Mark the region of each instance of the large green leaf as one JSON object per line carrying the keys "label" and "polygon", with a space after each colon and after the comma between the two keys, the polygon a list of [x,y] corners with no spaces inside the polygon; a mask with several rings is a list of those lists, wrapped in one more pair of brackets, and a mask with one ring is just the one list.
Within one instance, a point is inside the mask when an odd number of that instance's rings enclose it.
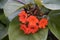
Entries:
{"label": "large green leaf", "polygon": [[6,36],[7,35],[8,27],[7,27],[9,23],[9,21],[5,16],[2,9],[0,9],[0,40]]}
{"label": "large green leaf", "polygon": [[6,36],[7,35],[8,27],[7,27],[9,23],[9,21],[5,16],[3,13],[1,14],[0,15],[0,40]]}
{"label": "large green leaf", "polygon": [[8,25],[9,23],[8,17],[7,19],[4,14],[1,14],[0,16],[0,20],[3,24]]}
{"label": "large green leaf", "polygon": [[49,21],[49,25],[48,26],[52,33],[60,40],[60,10],[58,11],[59,10],[55,11],[52,11],[49,15],[49,19],[50,17]]}
{"label": "large green leaf", "polygon": [[0,8],[3,8],[5,4],[7,1],[8,0],[0,0]]}
{"label": "large green leaf", "polygon": [[5,27],[3,27],[5,26],[0,23],[0,40],[6,36],[7,34],[7,28]]}
{"label": "large green leaf", "polygon": [[9,40],[8,35],[1,40]]}
{"label": "large green leaf", "polygon": [[17,17],[10,23],[8,32],[9,36],[9,40],[46,40],[48,33],[48,28],[42,29],[38,32],[34,34],[27,35],[23,33],[20,29],[20,25],[19,27],[20,24],[18,20],[18,17]]}
{"label": "large green leaf", "polygon": [[9,24],[9,20],[8,19],[4,14],[4,13],[3,9],[0,9],[0,23],[7,26]]}
{"label": "large green leaf", "polygon": [[47,8],[54,10],[60,10],[60,0],[42,0],[42,4]]}
{"label": "large green leaf", "polygon": [[14,0],[7,0],[9,1],[5,4],[4,8],[4,12],[6,16],[6,18],[7,16],[10,21],[20,12],[16,13],[18,12],[16,12],[19,8],[23,6],[23,5],[18,2]]}

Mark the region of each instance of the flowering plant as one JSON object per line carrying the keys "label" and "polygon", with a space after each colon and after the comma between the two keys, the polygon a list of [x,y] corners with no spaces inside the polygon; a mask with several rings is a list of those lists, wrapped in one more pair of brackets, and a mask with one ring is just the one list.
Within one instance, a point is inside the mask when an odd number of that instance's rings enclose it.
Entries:
{"label": "flowering plant", "polygon": [[[45,28],[48,23],[48,19],[41,16],[44,16],[42,13],[38,13],[38,10],[36,9],[33,10],[28,13],[29,12],[25,12],[25,10],[23,10],[18,14],[19,18],[19,20],[21,23],[20,29],[24,31],[26,35],[27,34],[34,33],[38,31],[40,27],[41,30],[41,28]],[[43,15],[41,15],[41,14],[42,14]],[[40,17],[41,17],[41,18],[40,19]]]}
{"label": "flowering plant", "polygon": [[[1,34],[0,39],[1,39],[8,35],[9,39],[10,40],[51,40],[51,37],[53,39],[52,40],[60,40],[60,24],[59,26],[60,20],[60,3],[59,5],[60,1],[58,0],[7,0],[9,1],[6,0],[2,1],[1,1],[0,5],[1,3],[0,9],[0,13],[5,13],[0,15],[0,19],[1,29],[3,32],[0,31],[0,36]],[[55,39],[52,37],[51,36],[50,33],[54,34],[52,35],[55,36],[56,39]]]}

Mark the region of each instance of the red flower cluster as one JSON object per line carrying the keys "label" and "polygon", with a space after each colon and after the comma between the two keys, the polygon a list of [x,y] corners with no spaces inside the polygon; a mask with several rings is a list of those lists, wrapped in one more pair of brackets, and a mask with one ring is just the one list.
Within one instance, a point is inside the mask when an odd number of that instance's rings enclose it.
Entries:
{"label": "red flower cluster", "polygon": [[30,34],[30,33],[34,34],[35,33],[41,28],[45,28],[48,23],[48,22],[47,18],[43,18],[39,20],[36,16],[31,15],[29,16],[28,12],[27,14],[24,10],[22,11],[18,14],[19,18],[20,23],[21,21],[20,29],[24,31],[25,34]]}

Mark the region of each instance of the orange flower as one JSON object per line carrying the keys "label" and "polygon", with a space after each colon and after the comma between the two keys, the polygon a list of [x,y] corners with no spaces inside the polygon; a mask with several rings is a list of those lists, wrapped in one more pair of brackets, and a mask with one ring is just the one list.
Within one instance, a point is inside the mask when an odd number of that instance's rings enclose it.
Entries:
{"label": "orange flower", "polygon": [[35,24],[39,22],[37,18],[36,17],[31,15],[32,16],[28,17],[27,21],[29,22],[29,25],[37,25]]}
{"label": "orange flower", "polygon": [[48,23],[48,20],[46,18],[42,18],[39,23],[39,28],[45,28]]}
{"label": "orange flower", "polygon": [[36,25],[28,25],[28,27],[30,30],[30,32],[34,34],[35,33],[38,31],[38,26]]}
{"label": "orange flower", "polygon": [[19,18],[19,21],[22,21],[20,22],[25,23],[27,18],[27,14],[24,10],[22,11],[18,14]]}
{"label": "orange flower", "polygon": [[27,25],[23,24],[20,26],[20,29],[24,31],[25,34],[30,34],[31,33],[29,28],[25,26]]}

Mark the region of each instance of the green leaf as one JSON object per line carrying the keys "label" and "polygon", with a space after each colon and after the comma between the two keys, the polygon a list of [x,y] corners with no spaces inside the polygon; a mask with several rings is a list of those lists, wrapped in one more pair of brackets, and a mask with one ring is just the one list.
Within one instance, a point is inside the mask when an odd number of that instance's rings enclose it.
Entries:
{"label": "green leaf", "polygon": [[[8,17],[9,20],[11,21],[19,12],[18,13],[16,12],[19,8],[23,6],[23,5],[18,2],[14,0],[7,0],[9,1],[5,4],[4,9],[5,16]],[[19,11],[20,11],[20,10],[19,9]]]}
{"label": "green leaf", "polygon": [[56,10],[58,11],[52,11],[49,15],[49,19],[50,17],[49,22],[48,26],[52,33],[60,40],[60,10]]}
{"label": "green leaf", "polygon": [[1,40],[9,40],[8,35]]}
{"label": "green leaf", "polygon": [[1,14],[0,17],[0,21],[6,25],[10,24],[9,23],[8,17],[7,19],[4,14]]}
{"label": "green leaf", "polygon": [[20,25],[19,27],[20,24],[18,20],[18,17],[16,17],[16,18],[12,20],[12,21],[9,25],[8,36],[9,34],[9,40],[46,40],[48,33],[48,28],[42,29],[40,29],[40,31],[34,34],[27,35],[23,33],[20,29]]}
{"label": "green leaf", "polygon": [[7,1],[8,0],[0,0],[0,8],[2,9]]}
{"label": "green leaf", "polygon": [[7,29],[8,31],[7,27],[4,27],[0,22],[0,40],[6,36],[7,34]]}
{"label": "green leaf", "polygon": [[42,0],[42,4],[47,8],[53,10],[60,10],[60,0]]}
{"label": "green leaf", "polygon": [[9,21],[5,16],[3,12],[4,11],[0,9],[0,40],[6,36],[7,34],[8,29]]}

